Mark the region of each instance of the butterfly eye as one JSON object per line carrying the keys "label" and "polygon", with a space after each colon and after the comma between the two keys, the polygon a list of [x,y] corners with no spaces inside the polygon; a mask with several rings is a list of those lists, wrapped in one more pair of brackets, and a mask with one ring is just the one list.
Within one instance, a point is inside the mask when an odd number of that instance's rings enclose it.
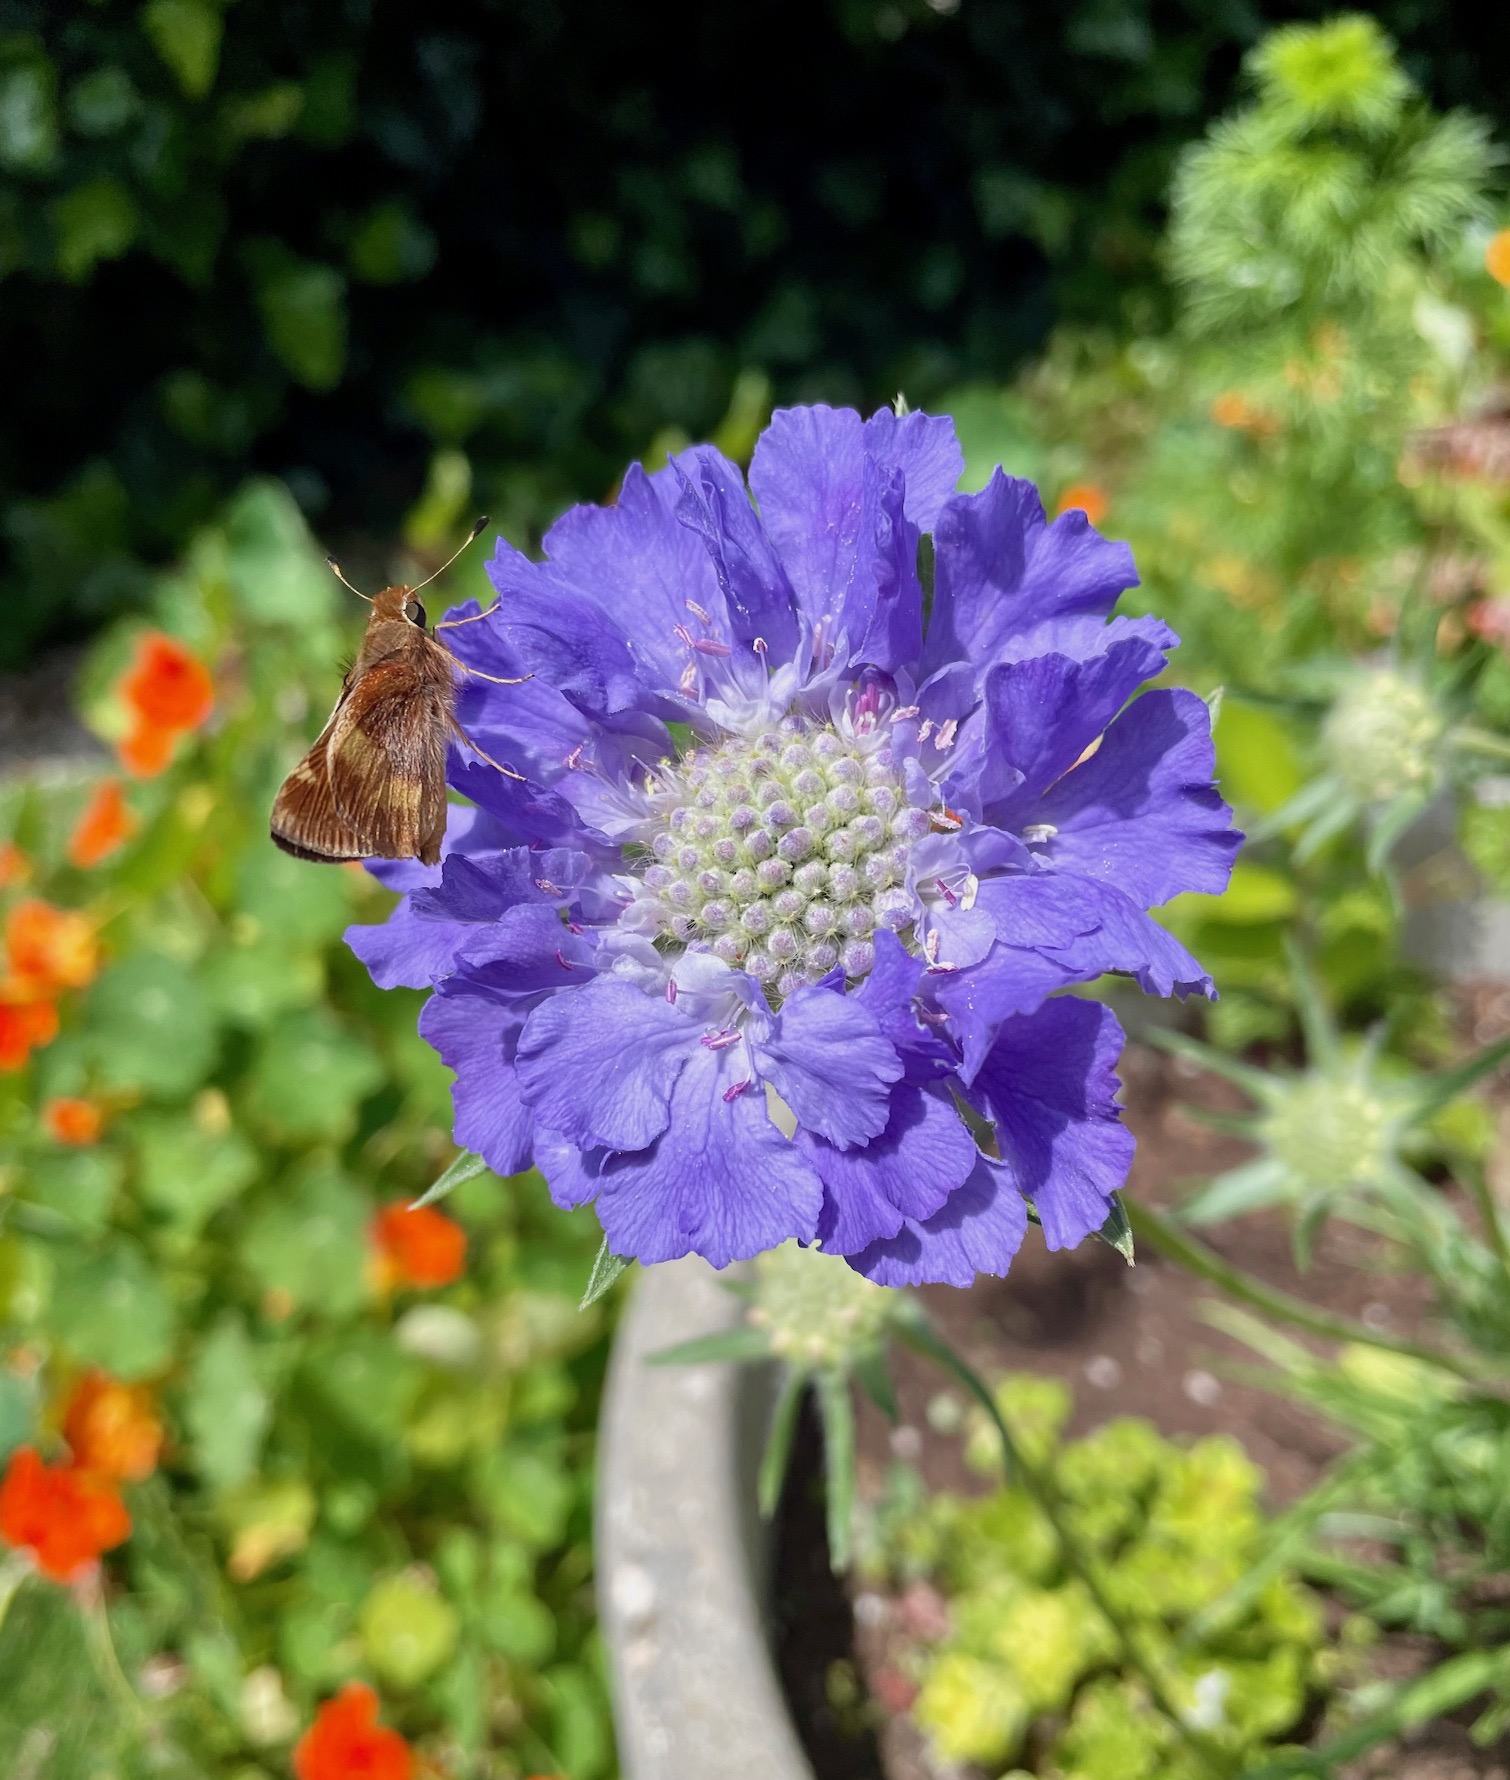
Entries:
{"label": "butterfly eye", "polygon": [[422,628],[427,625],[427,617],[424,605],[418,599],[413,599],[408,602],[406,609],[406,615],[410,621]]}

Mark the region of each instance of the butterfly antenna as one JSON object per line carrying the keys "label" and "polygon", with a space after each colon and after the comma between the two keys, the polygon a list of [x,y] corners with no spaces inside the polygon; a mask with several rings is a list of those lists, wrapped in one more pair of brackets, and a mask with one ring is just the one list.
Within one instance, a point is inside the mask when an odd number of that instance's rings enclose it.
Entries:
{"label": "butterfly antenna", "polygon": [[358,597],[370,604],[373,603],[372,597],[362,593],[347,579],[338,562],[333,555],[327,555],[326,560],[328,565],[344,586]]}
{"label": "butterfly antenna", "polygon": [[467,537],[450,558],[425,580],[409,591],[416,593],[433,582],[453,564],[477,538],[489,522],[488,515],[484,514],[477,519]]}

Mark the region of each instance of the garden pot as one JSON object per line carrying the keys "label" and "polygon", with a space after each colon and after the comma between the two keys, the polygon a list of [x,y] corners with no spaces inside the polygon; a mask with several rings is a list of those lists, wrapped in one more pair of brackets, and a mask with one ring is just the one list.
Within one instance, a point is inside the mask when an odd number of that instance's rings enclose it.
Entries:
{"label": "garden pot", "polygon": [[813,1780],[779,1684],[768,1641],[770,1546],[756,1507],[756,1471],[773,1400],[774,1368],[745,1364],[653,1365],[648,1358],[674,1344],[734,1326],[743,1308],[704,1261],[690,1258],[641,1270],[616,1337],[602,1413],[596,1537],[599,1617],[608,1653],[622,1774],[633,1780]]}

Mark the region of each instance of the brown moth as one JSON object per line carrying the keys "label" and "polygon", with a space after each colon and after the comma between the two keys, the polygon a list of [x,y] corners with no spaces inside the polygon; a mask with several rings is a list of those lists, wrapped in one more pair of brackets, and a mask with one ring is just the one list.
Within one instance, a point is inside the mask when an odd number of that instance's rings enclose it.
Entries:
{"label": "brown moth", "polygon": [[[484,754],[464,731],[455,713],[459,673],[495,680],[462,662],[431,634],[416,588],[395,585],[367,598],[372,607],[360,651],[325,728],[280,788],[271,811],[271,838],[294,857],[319,862],[415,858],[430,866],[439,862],[447,812],[445,772],[447,743],[454,738],[509,777],[522,777]],[[467,538],[469,544],[487,522],[484,515]],[[330,558],[332,568],[349,588],[337,564]]]}

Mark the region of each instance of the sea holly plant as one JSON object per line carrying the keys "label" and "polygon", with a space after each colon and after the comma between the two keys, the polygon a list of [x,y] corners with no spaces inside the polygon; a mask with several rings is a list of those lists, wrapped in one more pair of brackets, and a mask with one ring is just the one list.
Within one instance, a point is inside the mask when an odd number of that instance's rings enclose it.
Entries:
{"label": "sea holly plant", "polygon": [[1316,740],[1317,772],[1263,823],[1254,840],[1276,833],[1295,833],[1294,859],[1301,864],[1349,829],[1363,829],[1369,870],[1390,876],[1390,853],[1409,826],[1437,795],[1470,786],[1489,771],[1502,771],[1510,757],[1510,742],[1474,722],[1461,671],[1452,685],[1404,660],[1350,663],[1330,676],[1332,697],[1321,714]]}
{"label": "sea holly plant", "polygon": [[1322,1224],[1333,1214],[1394,1238],[1419,1257],[1440,1286],[1448,1310],[1479,1333],[1484,1316],[1510,1333],[1502,1307],[1510,1253],[1500,1211],[1471,1152],[1454,1156],[1479,1212],[1480,1237],[1423,1175],[1422,1168],[1441,1156],[1456,1102],[1510,1058],[1510,1039],[1499,1040],[1452,1066],[1431,1072],[1416,1071],[1384,1050],[1388,1030],[1382,1025],[1360,1039],[1341,1033],[1301,952],[1290,947],[1291,973],[1307,1056],[1304,1067],[1259,1069],[1179,1033],[1152,1033],[1152,1042],[1232,1083],[1250,1099],[1253,1110],[1235,1115],[1201,1114],[1253,1143],[1259,1154],[1201,1185],[1179,1208],[1182,1225],[1204,1226],[1251,1212],[1282,1206],[1293,1215],[1296,1256],[1305,1265]]}
{"label": "sea holly plant", "polygon": [[1162,672],[1176,639],[1158,619],[1111,616],[1136,576],[1130,555],[1072,510],[1050,524],[1033,487],[998,470],[978,494],[954,494],[963,459],[947,418],[813,408],[779,411],[755,447],[748,480],[711,446],[686,450],[653,475],[631,467],[613,507],[576,507],[546,534],[541,562],[501,541],[489,568],[497,604],[451,611],[447,643],[481,674],[462,691],[461,721],[504,772],[452,756],[451,785],[470,801],[452,812],[442,864],[375,867],[402,898],[387,923],[347,934],[379,985],[430,989],[420,1030],[455,1073],[456,1140],[504,1176],[536,1163],[561,1207],[595,1203],[608,1256],[654,1263],[698,1252],[719,1268],[793,1240],[818,1244],[880,1284],[956,1283],[1006,1271],[1033,1210],[1051,1247],[1071,1246],[1104,1225],[1133,1153],[1115,1098],[1122,1030],[1103,1004],[1054,992],[1119,972],[1156,995],[1212,993],[1208,974],[1148,913],[1180,891],[1223,889],[1240,839],[1213,784],[1209,710],[1193,693],[1141,687]]}

